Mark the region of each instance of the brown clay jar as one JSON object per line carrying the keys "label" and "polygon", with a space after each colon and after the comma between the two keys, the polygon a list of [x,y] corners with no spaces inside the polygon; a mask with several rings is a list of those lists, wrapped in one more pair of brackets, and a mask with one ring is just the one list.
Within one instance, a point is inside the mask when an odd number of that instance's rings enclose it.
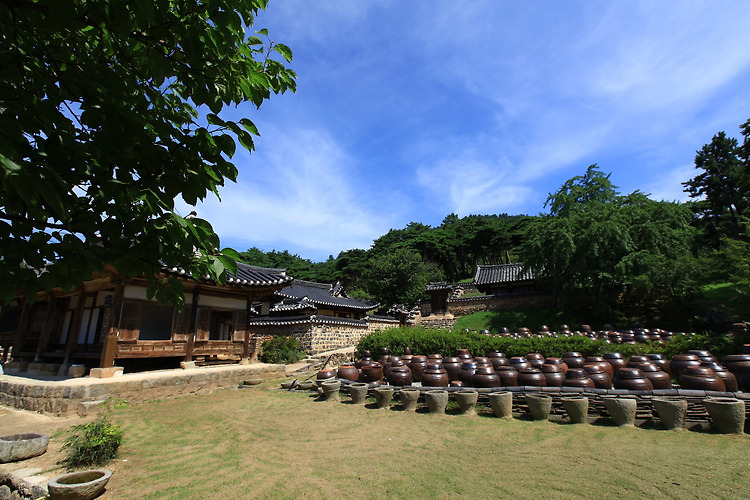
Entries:
{"label": "brown clay jar", "polygon": [[381,381],[383,376],[383,370],[382,366],[378,363],[374,363],[370,365],[363,366],[361,370],[361,378],[363,382],[372,382]]}
{"label": "brown clay jar", "polygon": [[743,374],[743,370],[750,367],[750,354],[734,354],[732,355],[728,355],[723,358],[721,364],[728,370],[733,373],[739,382]]}
{"label": "brown clay jar", "polygon": [[483,388],[500,387],[500,377],[496,372],[492,365],[478,365],[472,379],[472,387]]}
{"label": "brown clay jar", "polygon": [[579,352],[567,352],[562,355],[563,361],[567,364],[569,368],[583,368],[584,363],[585,359]]}
{"label": "brown clay jar", "polygon": [[343,379],[355,382],[359,379],[359,370],[353,365],[345,365],[338,368],[337,377]]}
{"label": "brown clay jar", "polygon": [[553,357],[549,357],[545,359],[545,363],[544,364],[560,366],[563,373],[566,373],[569,367],[568,366],[562,359],[563,358]]}
{"label": "brown clay jar", "polygon": [[602,356],[606,362],[607,362],[612,366],[613,370],[613,378],[615,372],[627,364],[627,360],[622,353],[606,353],[602,355]]}
{"label": "brown clay jar", "polygon": [[[374,362],[374,361],[370,355],[363,355],[360,359],[356,360],[355,365],[357,368],[361,368],[366,364],[368,364]],[[370,351],[366,351],[367,354]]]}
{"label": "brown clay jar", "polygon": [[626,367],[633,368],[638,368],[638,367],[641,363],[645,363],[650,362],[649,358],[647,356],[643,355],[635,355],[630,357],[627,364],[626,363]]}
{"label": "brown clay jar", "polygon": [[601,367],[604,372],[612,379],[614,376],[614,369],[603,357],[599,356],[589,356],[585,358],[584,369],[586,364],[595,364]]}
{"label": "brown clay jar", "polygon": [[429,363],[423,372],[421,382],[423,387],[447,387],[450,382],[447,372],[439,363]]}
{"label": "brown clay jar", "polygon": [[518,386],[518,371],[514,368],[510,366],[500,366],[496,368],[496,373],[499,375],[500,379],[501,386],[512,387]]}
{"label": "brown clay jar", "polygon": [[414,355],[409,366],[412,372],[413,380],[417,382],[421,382],[422,374],[427,366],[427,357],[422,355]]}
{"label": "brown clay jar", "polygon": [[543,355],[539,353],[529,353],[524,357],[530,362],[531,367],[535,368],[540,369],[543,364],[545,359]]}
{"label": "brown clay jar", "polygon": [[507,358],[505,354],[497,351],[493,351],[488,356],[494,368],[496,368],[499,366],[507,366],[509,363]]}
{"label": "brown clay jar", "polygon": [[483,366],[481,365],[487,366],[491,366],[491,363],[489,358],[485,357],[474,357],[473,360],[479,366]]}
{"label": "brown clay jar", "polygon": [[472,378],[478,366],[475,362],[471,361],[465,361],[461,366],[458,375],[459,380],[464,383],[464,386],[471,387],[473,382]]}
{"label": "brown clay jar", "polygon": [[463,360],[465,360],[472,359],[472,355],[468,349],[457,349],[455,355],[457,357]]}
{"label": "brown clay jar", "polygon": [[729,371],[723,366],[717,362],[702,362],[700,366],[705,367],[712,369],[717,376],[722,379],[725,385],[727,392],[734,392],[738,391],[738,381],[734,374]]}
{"label": "brown clay jar", "polygon": [[323,369],[325,370],[320,370],[317,374],[316,379],[318,380],[322,380],[334,377],[338,376],[337,375],[337,370],[335,369]]}
{"label": "brown clay jar", "polygon": [[726,386],[721,378],[719,378],[711,368],[699,366],[688,366],[683,372],[680,381],[680,387],[684,389],[693,389],[698,390],[726,392]]}
{"label": "brown clay jar", "polygon": [[640,369],[631,367],[624,367],[619,370],[614,378],[613,383],[615,389],[636,390],[653,390],[653,385]]}
{"label": "brown clay jar", "polygon": [[509,361],[509,366],[512,366],[520,372],[520,370],[531,368],[531,365],[525,357],[512,357]]}
{"label": "brown clay jar", "polygon": [[677,354],[670,361],[670,368],[671,374],[679,383],[682,374],[688,366],[699,366],[701,362],[699,358],[692,354]]}
{"label": "brown clay jar", "polygon": [[565,375],[562,368],[562,364],[548,364],[546,363],[541,366],[541,371],[544,375],[546,380],[546,386],[551,387],[562,387],[562,385]]}
{"label": "brown clay jar", "polygon": [[518,386],[527,386],[546,387],[546,378],[542,372],[538,369],[534,368],[528,368],[519,370],[518,375]]}
{"label": "brown clay jar", "polygon": [[451,357],[446,357],[442,359],[443,368],[446,370],[451,381],[459,380],[458,375],[461,367],[462,361],[457,357],[453,356]]}
{"label": "brown clay jar", "polygon": [[401,366],[393,366],[390,371],[389,384],[396,386],[408,386],[412,385],[413,379],[412,373],[408,366],[403,365]]}
{"label": "brown clay jar", "polygon": [[584,370],[587,374],[589,378],[593,381],[596,388],[604,389],[608,389],[612,388],[612,378],[603,368],[600,364],[587,364],[584,365]]}
{"label": "brown clay jar", "polygon": [[652,353],[654,354],[646,354],[650,362],[656,365],[660,370],[670,374],[669,361],[664,354]]}
{"label": "brown clay jar", "polygon": [[702,362],[718,362],[718,359],[714,357],[710,351],[704,350],[689,350],[687,354],[692,354],[697,356]]}
{"label": "brown clay jar", "polygon": [[648,363],[641,363],[638,367],[651,382],[655,390],[656,389],[671,389],[672,387],[671,378],[669,374],[660,369],[655,363],[650,362]]}
{"label": "brown clay jar", "polygon": [[570,368],[566,373],[565,379],[563,382],[563,386],[572,387],[595,388],[595,383],[588,376],[584,368]]}
{"label": "brown clay jar", "polygon": [[405,364],[407,367],[409,365],[413,356],[412,354],[408,353],[409,354],[404,354],[398,357],[400,357],[400,358]]}

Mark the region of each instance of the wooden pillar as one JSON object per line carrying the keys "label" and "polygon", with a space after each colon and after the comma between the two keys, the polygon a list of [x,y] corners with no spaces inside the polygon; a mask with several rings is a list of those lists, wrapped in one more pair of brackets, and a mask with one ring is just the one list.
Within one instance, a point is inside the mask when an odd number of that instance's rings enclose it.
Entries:
{"label": "wooden pillar", "polygon": [[243,351],[242,356],[241,363],[248,363],[250,355],[249,345],[250,339],[250,333],[249,328],[251,316],[252,308],[252,295],[248,295],[246,303],[246,312],[244,328]]}
{"label": "wooden pillar", "polygon": [[80,331],[85,303],[86,300],[84,287],[80,287],[80,291],[78,303],[72,319],[71,324],[66,343],[64,358],[60,370],[60,374],[66,374],[70,363],[70,358],[77,344]]}
{"label": "wooden pillar", "polygon": [[50,333],[54,324],[54,320],[56,316],[57,310],[56,298],[55,298],[54,293],[50,292],[47,296],[48,306],[44,321],[38,342],[34,360],[34,362],[40,361],[42,350],[46,348]]}
{"label": "wooden pillar", "polygon": [[196,322],[198,311],[198,300],[200,291],[200,287],[196,286],[193,291],[191,306],[191,314],[186,349],[186,353],[184,361],[188,362],[192,361],[193,354],[196,338]]}
{"label": "wooden pillar", "polygon": [[13,347],[13,353],[15,353],[16,359],[20,359],[22,341],[27,329],[32,308],[24,297],[21,302],[23,302],[22,309],[12,345]]}
{"label": "wooden pillar", "polygon": [[119,337],[120,316],[121,316],[124,291],[124,283],[119,283],[116,289],[110,309],[110,324],[107,333],[103,342],[99,366],[103,368],[114,366],[117,350],[117,344]]}

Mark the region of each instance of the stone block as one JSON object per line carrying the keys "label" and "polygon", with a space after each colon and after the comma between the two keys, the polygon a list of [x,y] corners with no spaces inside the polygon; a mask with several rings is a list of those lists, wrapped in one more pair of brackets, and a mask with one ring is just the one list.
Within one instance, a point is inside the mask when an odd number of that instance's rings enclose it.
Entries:
{"label": "stone block", "polygon": [[89,376],[95,378],[108,378],[123,375],[123,367],[112,366],[114,367],[100,368],[92,368],[90,371]]}
{"label": "stone block", "polygon": [[185,369],[192,369],[196,368],[196,364],[195,361],[184,361],[180,362],[180,368]]}
{"label": "stone block", "polygon": [[68,372],[68,377],[75,378],[82,377],[85,375],[86,369],[85,365],[79,364],[74,364],[69,367]]}
{"label": "stone block", "polygon": [[98,414],[100,410],[100,405],[106,400],[98,400],[94,401],[80,402],[77,407],[77,412],[79,416],[84,417]]}

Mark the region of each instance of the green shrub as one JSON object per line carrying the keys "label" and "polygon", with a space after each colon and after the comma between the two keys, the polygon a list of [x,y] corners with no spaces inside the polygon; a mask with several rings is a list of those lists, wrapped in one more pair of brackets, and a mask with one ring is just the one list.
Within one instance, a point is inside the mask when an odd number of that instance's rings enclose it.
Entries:
{"label": "green shrub", "polygon": [[297,362],[304,358],[306,354],[303,350],[301,345],[296,338],[289,336],[277,336],[263,344],[263,351],[259,358],[265,363],[289,364]]}
{"label": "green shrub", "polygon": [[373,333],[363,338],[357,345],[357,352],[360,356],[364,350],[369,350],[377,358],[380,347],[388,347],[393,355],[402,355],[406,347],[410,348],[413,354],[440,354],[444,356],[452,356],[458,348],[469,349],[473,355],[485,355],[495,349],[505,353],[507,357],[524,356],[529,353],[537,352],[547,357],[559,357],[565,352],[577,351],[586,356],[600,355],[609,352],[619,352],[627,356],[650,353],[662,353],[669,357],[695,349],[709,350],[718,358],[734,352],[739,352],[738,347],[729,337],[711,337],[707,335],[689,335],[676,337],[663,344],[649,342],[635,345],[611,344],[603,340],[593,340],[587,337],[547,337],[518,338],[487,336],[472,332],[449,331],[416,327],[403,327]]}
{"label": "green shrub", "polygon": [[93,466],[103,466],[117,456],[118,449],[123,439],[123,432],[120,427],[111,423],[108,419],[112,403],[106,402],[106,411],[100,415],[92,422],[85,424],[73,426],[71,434],[65,439],[62,449],[67,455],[63,462],[68,469],[86,468]]}

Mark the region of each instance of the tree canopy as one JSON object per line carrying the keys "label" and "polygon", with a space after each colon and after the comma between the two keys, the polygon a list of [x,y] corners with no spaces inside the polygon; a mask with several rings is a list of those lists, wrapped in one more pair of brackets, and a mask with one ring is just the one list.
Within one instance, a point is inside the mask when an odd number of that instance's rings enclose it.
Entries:
{"label": "tree canopy", "polygon": [[101,0],[79,1],[38,0],[0,3],[0,214],[0,238],[3,242],[0,271],[6,285],[0,291],[0,305],[22,290],[31,296],[39,289],[72,288],[108,264],[124,275],[147,277],[157,298],[179,302],[182,297],[180,283],[156,281],[161,266],[180,266],[196,277],[207,275],[221,281],[234,264],[235,252],[220,247],[220,242],[207,220],[180,216],[175,209],[175,200],[180,198],[190,205],[219,190],[226,180],[234,181],[239,173],[231,161],[237,143],[250,150],[258,132],[251,119],[223,120],[219,115],[223,108],[248,101],[259,107],[272,94],[295,89],[295,73],[283,65],[293,57],[288,46],[270,41],[267,30],[249,31],[266,0]]}
{"label": "tree canopy", "polygon": [[699,198],[695,205],[703,223],[716,248],[719,244],[721,236],[737,239],[746,239],[746,228],[742,221],[750,205],[750,119],[740,127],[744,140],[740,146],[737,139],[727,136],[725,132],[718,132],[709,144],[704,145],[696,154],[695,167],[701,172],[692,179],[684,183],[685,191],[693,198]]}
{"label": "tree canopy", "polygon": [[689,286],[684,268],[691,255],[693,241],[692,214],[687,206],[675,203],[652,201],[639,191],[621,196],[605,175],[592,165],[583,176],[573,177],[548,198],[548,203],[556,213],[542,217],[531,224],[522,247],[525,262],[538,276],[547,278],[563,304],[579,303],[592,306],[594,310],[603,314],[644,301],[665,300],[687,293]]}

